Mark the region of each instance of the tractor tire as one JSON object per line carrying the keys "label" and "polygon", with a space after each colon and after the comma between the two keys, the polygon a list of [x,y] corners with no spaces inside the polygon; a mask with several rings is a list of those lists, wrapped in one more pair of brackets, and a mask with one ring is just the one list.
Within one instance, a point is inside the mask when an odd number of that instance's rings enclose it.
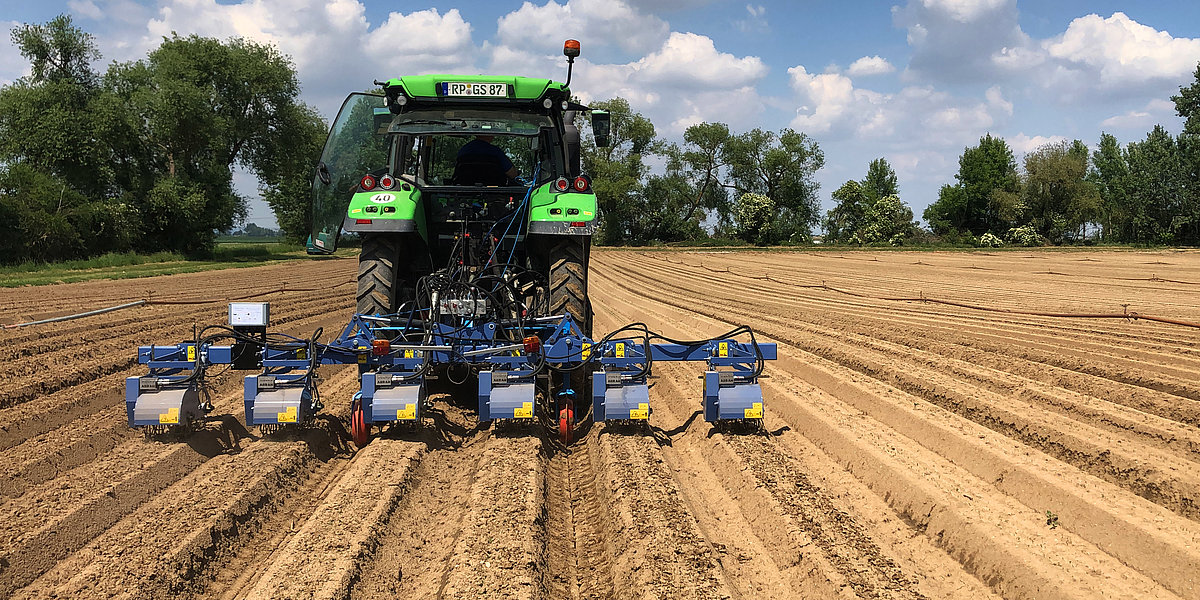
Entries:
{"label": "tractor tire", "polygon": [[588,337],[592,337],[592,308],[588,297],[587,276],[587,265],[590,246],[590,238],[585,236],[558,236],[550,242],[548,252],[550,292],[550,314],[556,315],[569,314],[579,327],[582,334]]}
{"label": "tractor tire", "polygon": [[397,293],[401,285],[399,263],[401,259],[402,237],[395,235],[368,234],[363,236],[358,268],[357,285],[357,313],[362,314],[373,315],[394,313],[397,307]]}
{"label": "tractor tire", "polygon": [[[549,266],[550,300],[550,314],[555,315],[569,314],[575,322],[581,335],[591,338],[593,314],[588,294],[587,271],[590,246],[590,238],[586,236],[562,236],[552,238],[547,245],[547,259]],[[576,439],[577,417],[575,410],[575,400],[568,397],[558,399],[555,407],[559,418],[559,434],[562,444],[569,445]],[[585,368],[570,373],[569,383],[575,398],[589,406],[591,373]]]}

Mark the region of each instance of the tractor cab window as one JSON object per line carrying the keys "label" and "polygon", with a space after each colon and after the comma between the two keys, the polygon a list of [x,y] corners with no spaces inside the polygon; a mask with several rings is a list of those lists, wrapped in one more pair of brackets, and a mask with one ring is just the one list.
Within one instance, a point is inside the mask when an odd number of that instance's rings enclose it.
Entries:
{"label": "tractor cab window", "polygon": [[[420,157],[419,177],[425,184],[437,186],[462,185],[505,185],[510,183],[500,165],[510,161],[520,177],[528,181],[536,173],[541,181],[552,179],[557,173],[560,160],[555,154],[558,148],[545,142],[556,129],[549,116],[517,110],[411,110],[395,117],[387,130],[389,134],[421,140],[416,154]],[[474,152],[459,156],[462,149],[469,144]],[[480,156],[481,144],[486,151]]]}
{"label": "tractor cab window", "polygon": [[[428,151],[424,180],[430,185],[438,186],[459,185],[470,185],[465,181],[456,180],[455,176],[456,172],[461,180],[464,175],[464,162],[471,160],[469,155],[465,161],[461,154],[463,147],[475,141],[476,136],[451,135],[430,135],[424,138]],[[495,136],[484,142],[480,141],[475,143],[487,143],[501,151],[513,165],[521,177],[529,179],[535,171],[538,163],[536,138],[521,136]],[[497,173],[502,173],[497,162],[496,167]]]}

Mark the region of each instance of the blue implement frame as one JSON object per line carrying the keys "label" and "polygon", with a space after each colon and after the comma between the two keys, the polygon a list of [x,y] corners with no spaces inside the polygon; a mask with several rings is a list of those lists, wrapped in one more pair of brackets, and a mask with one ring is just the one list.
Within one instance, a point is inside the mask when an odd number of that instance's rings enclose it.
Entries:
{"label": "blue implement frame", "polygon": [[[703,411],[706,422],[763,419],[763,394],[758,382],[763,361],[777,359],[777,345],[720,338],[692,343],[649,343],[650,337],[594,340],[581,334],[570,316],[545,317],[520,323],[482,322],[456,328],[435,323],[421,343],[406,342],[404,334],[419,328],[401,325],[385,317],[355,314],[332,344],[300,339],[263,344],[258,349],[259,373],[247,375],[243,383],[246,425],[306,424],[322,409],[314,374],[320,365],[359,365],[361,388],[355,399],[360,399],[366,423],[418,422],[425,417],[427,375],[433,367],[463,366],[478,373],[478,419],[482,421],[535,419],[540,379],[551,369],[564,373],[585,368],[591,375],[591,408],[594,421],[650,419],[649,380],[654,362],[704,362]],[[198,398],[208,366],[234,364],[234,346],[187,342],[171,345],[140,346],[136,358],[150,369],[150,374],[126,379],[126,405],[129,427],[174,424],[202,417],[207,408]],[[563,376],[555,397],[570,399],[590,391],[570,389],[570,377]],[[513,343],[519,328],[524,343]]]}

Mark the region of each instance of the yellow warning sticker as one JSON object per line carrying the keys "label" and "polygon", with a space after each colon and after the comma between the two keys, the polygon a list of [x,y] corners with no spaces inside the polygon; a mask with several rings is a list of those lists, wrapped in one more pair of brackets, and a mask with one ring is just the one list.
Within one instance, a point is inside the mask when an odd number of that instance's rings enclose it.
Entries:
{"label": "yellow warning sticker", "polygon": [[301,348],[296,350],[296,359],[301,360],[307,360],[307,349]]}
{"label": "yellow warning sticker", "polygon": [[188,345],[186,351],[187,361],[192,362],[196,361],[196,347],[193,345]]}
{"label": "yellow warning sticker", "polygon": [[751,408],[744,409],[744,418],[749,419],[759,419],[763,418],[763,407],[762,402],[754,402]]}
{"label": "yellow warning sticker", "polygon": [[404,409],[398,409],[396,419],[399,420],[416,420],[416,403],[406,403]]}
{"label": "yellow warning sticker", "polygon": [[629,417],[632,420],[647,420],[649,416],[649,407],[648,403],[639,403],[638,408],[636,409],[631,409]]}
{"label": "yellow warning sticker", "polygon": [[290,406],[283,412],[277,413],[277,422],[282,423],[296,423],[298,420],[297,408],[294,406]]}
{"label": "yellow warning sticker", "polygon": [[728,357],[728,342],[720,342],[718,346],[718,357]]}
{"label": "yellow warning sticker", "polygon": [[168,408],[167,412],[159,415],[159,424],[178,424],[180,420],[180,408]]}
{"label": "yellow warning sticker", "polygon": [[514,418],[533,418],[533,402],[528,401],[523,403],[522,407],[514,409]]}
{"label": "yellow warning sticker", "polygon": [[368,357],[366,351],[370,349],[364,346],[357,347],[358,352],[357,359],[358,364],[366,364],[368,361]]}
{"label": "yellow warning sticker", "polygon": [[410,349],[406,349],[404,352],[404,358],[406,359],[410,359],[414,358],[414,351]]}
{"label": "yellow warning sticker", "polygon": [[625,343],[617,343],[615,347],[615,356],[618,358],[625,358]]}
{"label": "yellow warning sticker", "polygon": [[591,344],[586,342],[582,343],[582,349],[581,360],[585,361],[589,360],[590,356],[590,352]]}

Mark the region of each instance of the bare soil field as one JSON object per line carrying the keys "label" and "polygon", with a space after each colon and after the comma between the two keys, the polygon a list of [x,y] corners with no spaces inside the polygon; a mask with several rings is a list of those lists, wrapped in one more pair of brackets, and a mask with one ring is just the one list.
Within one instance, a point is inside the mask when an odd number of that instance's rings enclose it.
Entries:
{"label": "bare soil field", "polygon": [[225,301],[251,296],[271,302],[273,329],[306,337],[319,327],[332,339],[353,310],[354,260],[323,260],[163,277],[0,290],[0,323],[19,323],[143,299],[197,304],[152,304],[82,319],[0,332],[0,598],[480,598],[559,599],[894,598],[899,599],[1200,598],[1200,328],[1131,318],[1077,318],[1065,314],[1149,316],[1200,323],[1200,252],[751,252],[595,250],[589,277],[598,334],[638,320],[675,338],[704,338],[746,323],[780,348],[763,381],[768,435],[716,431],[701,418],[699,365],[655,364],[649,427],[596,425],[568,448],[538,427],[480,427],[468,404],[437,395],[432,418],[416,431],[389,432],[359,450],[346,430],[357,370],[322,367],[323,414],[315,428],[264,435],[242,423],[241,374],[228,372],[216,378],[213,418],[191,436],[147,439],[124,425],[123,378],[144,372],[134,359],[136,345],[182,341],[198,326],[225,322]]}

